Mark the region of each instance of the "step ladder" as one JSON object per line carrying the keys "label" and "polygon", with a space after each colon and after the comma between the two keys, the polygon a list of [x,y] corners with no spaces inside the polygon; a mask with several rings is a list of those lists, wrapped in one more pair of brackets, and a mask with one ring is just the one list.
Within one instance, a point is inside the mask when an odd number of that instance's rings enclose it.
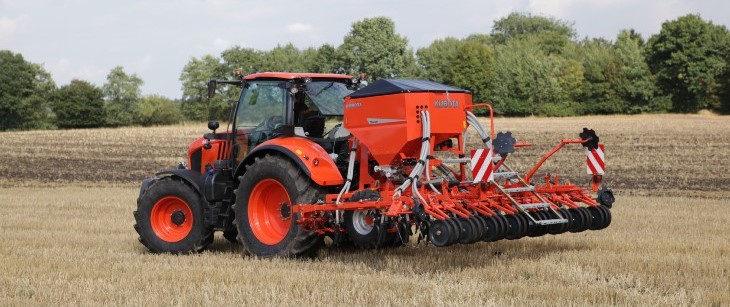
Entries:
{"label": "step ladder", "polygon": [[[517,172],[513,171],[510,167],[503,163],[502,166],[508,171],[496,172],[493,173],[494,178],[500,178],[508,180],[513,179],[517,179],[524,185],[523,187],[507,188],[493,180],[489,182],[496,186],[510,201],[517,210],[527,216],[532,223],[543,226],[548,225],[567,223],[569,221],[557,211],[553,209],[549,202],[541,195],[537,193],[535,187],[526,182]],[[519,204],[510,193],[518,193],[520,192],[531,192],[541,201],[537,203]],[[554,219],[540,220],[536,218],[530,213],[529,209],[547,209],[559,218]]]}

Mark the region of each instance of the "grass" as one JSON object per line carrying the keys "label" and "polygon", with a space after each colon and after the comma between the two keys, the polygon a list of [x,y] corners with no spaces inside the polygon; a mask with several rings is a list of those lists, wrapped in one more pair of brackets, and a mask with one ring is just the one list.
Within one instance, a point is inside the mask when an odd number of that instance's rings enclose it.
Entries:
{"label": "grass", "polygon": [[[205,253],[189,256],[154,255],[145,251],[132,228],[138,181],[160,169],[172,167],[185,155],[187,144],[205,132],[205,124],[164,127],[0,133],[4,156],[0,169],[0,305],[324,305],[688,305],[730,305],[730,214],[726,207],[730,198],[730,117],[675,115],[643,115],[564,118],[497,119],[497,130],[511,130],[518,140],[536,144],[512,156],[512,165],[524,171],[561,138],[574,138],[583,126],[595,128],[606,146],[608,169],[607,182],[618,189],[613,224],[602,231],[439,248],[422,244],[384,251],[325,249],[315,261],[263,260],[241,256],[237,248],[220,237]],[[578,181],[587,179],[581,150],[570,147],[538,173],[558,172],[566,179]]]}
{"label": "grass", "polygon": [[319,259],[312,261],[243,259],[237,248],[219,237],[207,252],[191,256],[153,255],[142,249],[131,226],[136,190],[131,188],[6,188],[0,190],[2,242],[0,246],[0,305],[54,305],[62,303],[72,305],[124,304],[135,305],[218,305],[320,305],[445,305],[576,305],[599,304],[641,305],[730,305],[730,249],[726,234],[730,232],[730,215],[722,202],[706,198],[622,196],[614,210],[614,222],[607,230],[491,243],[480,243],[440,249],[422,244],[392,250],[370,251],[325,249]]}

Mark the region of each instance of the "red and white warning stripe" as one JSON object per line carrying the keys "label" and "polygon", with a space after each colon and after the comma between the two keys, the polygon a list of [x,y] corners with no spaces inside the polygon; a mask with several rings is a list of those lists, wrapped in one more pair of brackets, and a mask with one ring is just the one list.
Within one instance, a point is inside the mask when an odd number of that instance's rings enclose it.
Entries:
{"label": "red and white warning stripe", "polygon": [[484,178],[487,178],[486,181],[493,181],[493,162],[492,164],[493,155],[492,150],[483,149],[471,150],[471,162],[470,164],[473,178],[473,182],[477,182],[484,181]]}
{"label": "red and white warning stripe", "polygon": [[592,149],[586,149],[586,153],[587,157],[586,159],[587,167],[587,173],[595,175],[604,175],[605,170],[605,166],[604,145],[599,143],[598,148]]}

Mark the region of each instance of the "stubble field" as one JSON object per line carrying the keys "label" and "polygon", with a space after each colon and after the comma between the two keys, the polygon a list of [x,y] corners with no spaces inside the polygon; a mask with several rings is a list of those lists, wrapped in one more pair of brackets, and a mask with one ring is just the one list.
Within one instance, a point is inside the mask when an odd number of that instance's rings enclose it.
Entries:
{"label": "stubble field", "polygon": [[[561,138],[573,138],[584,127],[594,127],[605,144],[608,167],[607,183],[617,191],[613,224],[606,230],[440,248],[422,244],[381,251],[324,249],[319,258],[312,261],[242,258],[237,248],[219,237],[205,253],[189,256],[153,255],[145,251],[132,227],[138,181],[160,169],[172,167],[185,156],[187,144],[205,131],[204,124],[164,127],[1,133],[0,180],[0,305],[220,305],[459,305],[730,305],[730,156],[730,117],[677,115],[497,119],[497,130],[511,130],[518,140],[535,144],[514,154],[512,166],[524,171]],[[582,152],[576,147],[567,149],[537,174],[552,172],[581,183],[587,182]]]}

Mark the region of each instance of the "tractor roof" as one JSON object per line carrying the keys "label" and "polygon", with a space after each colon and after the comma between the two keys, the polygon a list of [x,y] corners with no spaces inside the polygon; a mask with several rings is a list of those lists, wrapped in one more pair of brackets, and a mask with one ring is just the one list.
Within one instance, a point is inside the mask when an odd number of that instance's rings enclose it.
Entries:
{"label": "tractor roof", "polygon": [[245,76],[244,79],[246,80],[261,79],[285,79],[287,80],[304,78],[321,79],[352,79],[352,77],[347,75],[337,74],[306,73],[275,72],[262,72]]}
{"label": "tractor roof", "polygon": [[425,80],[392,79],[381,79],[350,94],[349,98],[358,98],[382,95],[415,92],[442,92],[465,93],[469,93],[468,90],[450,86],[431,81]]}

